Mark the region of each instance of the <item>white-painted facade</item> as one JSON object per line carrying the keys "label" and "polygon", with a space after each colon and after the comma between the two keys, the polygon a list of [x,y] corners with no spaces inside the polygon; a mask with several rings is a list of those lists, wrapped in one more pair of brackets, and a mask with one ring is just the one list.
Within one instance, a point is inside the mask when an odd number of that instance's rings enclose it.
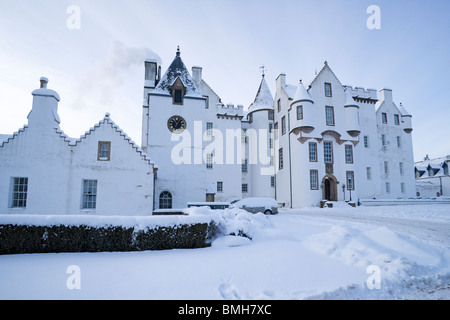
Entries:
{"label": "white-painted facade", "polygon": [[[411,117],[403,107],[394,103],[391,90],[383,89],[379,91],[342,85],[327,63],[307,88],[303,83],[292,85],[286,84],[286,75],[282,74],[277,78],[275,98],[271,94],[264,76],[255,99],[245,115],[241,106],[224,105],[219,97],[202,78],[202,67],[193,67],[191,76],[181,59],[179,50],[176,58],[163,77],[154,72],[145,82],[154,85],[144,89],[144,115],[143,137],[148,137],[142,146],[160,166],[156,183],[156,199],[167,190],[173,196],[173,207],[182,207],[191,201],[228,201],[248,197],[273,197],[288,207],[316,206],[324,199],[334,201],[349,200],[356,201],[363,198],[407,198],[415,196],[415,191]],[[180,142],[189,134],[191,152],[190,163],[174,164],[172,151],[180,149]],[[172,133],[168,127],[167,121],[174,115],[181,115],[186,122],[186,130],[182,133]],[[185,94],[182,106],[173,103],[177,79],[182,80],[178,83]],[[239,147],[235,143],[242,128],[242,164],[236,157]],[[228,147],[230,132],[234,133],[232,161],[227,161],[230,151]],[[195,161],[195,151],[204,155],[201,163]],[[213,154],[213,165],[208,165],[208,154]],[[151,70],[157,70],[156,61]],[[214,134],[207,132],[212,127]],[[222,138],[214,140],[216,134]]]}
{"label": "white-painted facade", "polygon": [[0,214],[41,214],[60,215],[77,214],[100,215],[151,215],[153,210],[153,185],[154,165],[134,142],[113,122],[108,114],[97,124],[78,139],[68,138],[60,128],[60,120],[58,114],[58,105],[60,98],[56,92],[47,88],[47,79],[41,78],[41,88],[33,91],[33,102],[32,109],[28,117],[28,124],[12,135],[2,140],[0,144]]}
{"label": "white-painted facade", "polygon": [[[334,201],[366,199],[385,199],[410,198],[416,195],[414,172],[411,117],[401,104],[396,106],[390,89],[374,90],[342,85],[327,63],[308,86],[301,81],[294,85],[287,84],[285,73],[276,78],[276,90],[274,98],[263,75],[254,101],[245,112],[242,105],[225,104],[203,78],[201,66],[188,71],[178,50],[176,57],[163,75],[155,59],[145,61],[145,73],[142,126],[142,150],[112,120],[108,115],[79,139],[68,138],[60,128],[57,93],[47,88],[47,80],[43,79],[41,88],[33,92],[33,107],[26,126],[11,136],[0,136],[0,213],[131,215],[145,215],[159,209],[185,208],[189,202],[229,202],[248,197],[271,197],[288,207],[318,206],[322,200]],[[86,199],[95,198],[95,206],[86,205]],[[94,190],[86,181],[95,182],[95,194],[88,194]],[[158,164],[158,171],[151,160]]]}

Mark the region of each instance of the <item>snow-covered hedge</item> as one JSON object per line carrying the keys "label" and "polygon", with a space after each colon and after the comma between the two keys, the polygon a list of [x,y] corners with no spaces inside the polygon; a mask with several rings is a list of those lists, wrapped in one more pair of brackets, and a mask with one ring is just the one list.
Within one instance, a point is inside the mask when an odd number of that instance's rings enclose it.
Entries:
{"label": "snow-covered hedge", "polygon": [[100,252],[157,250],[195,248],[208,247],[208,238],[211,234],[214,224],[211,219],[206,216],[134,217],[107,217],[85,216],[62,216],[0,215],[0,254],[75,252]]}

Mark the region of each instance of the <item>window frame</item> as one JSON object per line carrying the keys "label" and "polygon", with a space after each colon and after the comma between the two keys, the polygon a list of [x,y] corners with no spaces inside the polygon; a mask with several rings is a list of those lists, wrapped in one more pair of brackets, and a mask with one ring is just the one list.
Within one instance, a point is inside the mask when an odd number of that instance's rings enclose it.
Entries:
{"label": "window frame", "polygon": [[[333,142],[331,141],[326,140],[325,142],[324,140],[324,145],[323,149],[324,153],[324,163],[332,164],[334,163],[333,150]],[[326,145],[330,144],[330,156],[331,160],[327,161],[328,160],[327,153]]]}
{"label": "window frame", "polygon": [[394,114],[394,124],[398,126],[400,125],[400,118],[399,114]]}
{"label": "window frame", "polygon": [[[330,83],[325,82],[324,85],[324,89],[325,97],[332,97],[332,84]],[[327,89],[327,88],[329,88],[329,94]]]}
{"label": "window frame", "polygon": [[[335,126],[335,120],[334,107],[332,106],[325,106],[326,126]],[[331,112],[331,118],[329,118],[329,111],[328,113],[329,109]],[[331,122],[329,121],[330,119],[331,121]]]}
{"label": "window frame", "polygon": [[281,120],[281,127],[282,135],[285,135],[286,133],[286,116],[283,116]]}
{"label": "window frame", "polygon": [[11,183],[11,198],[10,206],[11,208],[20,209],[24,209],[27,207],[28,195],[29,181],[28,177],[13,177]]}
{"label": "window frame", "polygon": [[[317,147],[317,143],[315,142],[309,142],[308,146],[309,156],[309,162],[318,162],[318,156],[317,152],[318,148]],[[313,147],[313,149],[310,148]]]}
{"label": "window frame", "polygon": [[283,152],[283,148],[280,148],[279,151],[278,156],[279,164],[278,162],[279,166],[279,170],[282,170],[284,166]]}
{"label": "window frame", "polygon": [[244,183],[241,185],[241,189],[242,193],[248,193],[248,184],[246,183]]}
{"label": "window frame", "polygon": [[[346,164],[353,164],[353,145],[345,145],[345,160]],[[349,152],[347,151],[350,150]]]}
{"label": "window frame", "polygon": [[303,120],[303,105],[299,105],[298,107],[297,105],[297,120]]}
{"label": "window frame", "polygon": [[82,198],[81,209],[84,210],[94,210],[97,208],[98,186],[98,180],[94,179],[83,179],[82,182]]}
{"label": "window frame", "polygon": [[388,122],[387,113],[383,112],[381,114],[382,120],[382,124],[388,124]]}
{"label": "window frame", "polygon": [[[110,161],[111,159],[111,141],[99,141],[98,144],[98,148],[97,161]],[[104,151],[102,150],[103,146],[108,146],[107,156],[105,157],[104,158],[103,153]]]}
{"label": "window frame", "polygon": [[223,193],[223,181],[217,181],[216,187],[217,193]]}
{"label": "window frame", "polygon": [[311,170],[310,171],[310,190],[319,190],[319,175],[318,170],[314,169],[313,169]]}
{"label": "window frame", "polygon": [[[172,209],[173,207],[173,196],[170,192],[166,190],[167,191],[162,191],[159,196],[159,201],[158,206],[159,204],[159,209]],[[166,197],[163,197],[164,196]]]}

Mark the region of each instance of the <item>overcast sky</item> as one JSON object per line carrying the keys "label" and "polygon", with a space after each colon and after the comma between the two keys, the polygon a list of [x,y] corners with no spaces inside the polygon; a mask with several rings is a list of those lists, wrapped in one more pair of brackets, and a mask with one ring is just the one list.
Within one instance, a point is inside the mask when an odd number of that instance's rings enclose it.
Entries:
{"label": "overcast sky", "polygon": [[[161,61],[163,73],[175,56],[177,45],[181,47],[181,55],[189,70],[194,65],[202,66],[204,78],[226,103],[242,104],[247,108],[255,97],[261,76],[259,67],[263,64],[267,67],[266,78],[274,95],[276,77],[282,72],[286,73],[288,83],[297,84],[299,79],[309,84],[326,59],[342,84],[377,89],[392,88],[395,102],[400,103],[413,115],[413,136],[415,159],[420,160],[428,153],[432,158],[450,154],[450,111],[448,74],[450,70],[450,0],[413,1],[409,0],[377,1],[373,0],[277,1],[255,0],[178,0],[166,1],[134,0],[130,1],[112,0],[67,1],[63,0],[0,0],[0,134],[10,134],[22,127],[31,108],[32,99],[31,92],[39,86],[39,77],[49,77],[49,88],[56,90],[62,96],[59,108],[62,129],[71,137],[78,137],[103,118],[105,112],[110,112],[113,120],[137,142],[141,142],[141,118],[143,94],[144,58],[155,58]],[[381,11],[380,29],[368,29],[367,20],[372,16],[366,12],[369,5],[377,5]],[[71,8],[72,4],[80,10],[79,21]]]}

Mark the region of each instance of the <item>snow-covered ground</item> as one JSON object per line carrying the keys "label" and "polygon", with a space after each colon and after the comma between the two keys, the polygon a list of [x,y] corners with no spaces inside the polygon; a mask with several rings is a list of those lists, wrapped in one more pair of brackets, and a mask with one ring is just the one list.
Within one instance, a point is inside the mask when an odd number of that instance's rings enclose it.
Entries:
{"label": "snow-covered ground", "polygon": [[[335,208],[318,209],[282,210],[276,216],[253,215],[237,209],[212,212],[203,208],[192,209],[191,215],[215,214],[223,235],[215,240],[211,247],[202,249],[122,253],[45,254],[0,256],[0,299],[218,299],[450,299],[450,205],[437,205],[352,208],[339,203]],[[227,235],[240,232],[253,239]]]}

